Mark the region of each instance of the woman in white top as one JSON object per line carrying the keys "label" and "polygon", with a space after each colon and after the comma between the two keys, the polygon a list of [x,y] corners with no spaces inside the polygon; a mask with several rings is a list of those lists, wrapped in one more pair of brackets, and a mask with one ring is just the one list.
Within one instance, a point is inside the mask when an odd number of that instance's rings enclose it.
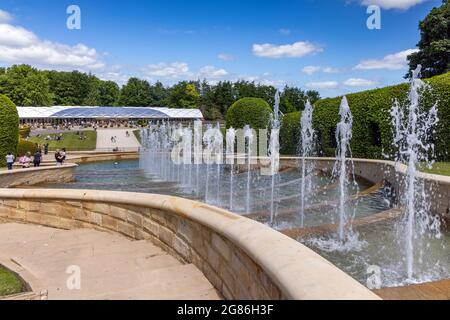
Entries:
{"label": "woman in white top", "polygon": [[6,159],[8,170],[12,170],[12,169],[14,162],[15,159],[14,154],[13,156],[10,152],[6,155]]}

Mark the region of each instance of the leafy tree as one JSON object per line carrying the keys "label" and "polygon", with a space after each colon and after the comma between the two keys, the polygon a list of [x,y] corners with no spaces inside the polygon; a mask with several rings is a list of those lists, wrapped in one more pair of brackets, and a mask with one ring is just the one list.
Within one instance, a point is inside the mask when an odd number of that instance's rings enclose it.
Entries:
{"label": "leafy tree", "polygon": [[197,108],[200,101],[200,94],[197,90],[195,84],[191,82],[185,82],[185,81],[177,84],[172,87],[170,91],[168,99],[168,103],[169,107],[174,108],[191,108],[189,109]]}
{"label": "leafy tree", "polygon": [[45,74],[28,65],[15,65],[0,72],[0,94],[4,94],[12,100],[16,105],[23,106],[49,106],[52,102],[52,97],[49,91],[49,82]]}
{"label": "leafy tree", "polygon": [[130,78],[127,84],[123,86],[120,95],[118,104],[122,106],[133,106],[137,107],[141,106],[149,106],[151,103],[150,88],[150,84],[145,80],[141,80],[137,78]]}
{"label": "leafy tree", "polygon": [[113,106],[117,104],[119,99],[120,91],[120,89],[116,82],[110,81],[101,81],[99,82],[98,91],[98,105],[103,106]]}
{"label": "leafy tree", "polygon": [[80,71],[64,72],[51,71],[47,73],[50,83],[50,89],[53,95],[54,103],[56,105],[71,106],[95,105],[97,103],[92,103],[96,96],[95,85],[96,78],[89,74],[78,72]]}
{"label": "leafy tree", "polygon": [[413,71],[420,63],[422,66],[422,76],[428,78],[445,73],[450,71],[450,3],[448,0],[444,0],[442,5],[438,8],[433,8],[427,17],[418,25],[421,32],[421,39],[418,45],[419,51],[410,55],[408,58],[409,62],[409,70],[407,77],[411,76]]}
{"label": "leafy tree", "polygon": [[152,85],[150,87],[150,105],[153,106],[159,107],[164,106],[168,96],[168,91],[160,81],[159,81]]}

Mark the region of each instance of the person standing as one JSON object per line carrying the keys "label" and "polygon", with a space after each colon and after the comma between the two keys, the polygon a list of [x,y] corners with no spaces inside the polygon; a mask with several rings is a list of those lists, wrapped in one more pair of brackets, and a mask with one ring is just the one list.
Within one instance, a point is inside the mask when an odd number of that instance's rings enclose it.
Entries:
{"label": "person standing", "polygon": [[40,150],[38,148],[35,153],[33,157],[33,161],[34,167],[40,167],[41,162],[42,158],[42,155]]}
{"label": "person standing", "polygon": [[44,154],[47,155],[48,155],[49,148],[49,144],[47,143],[45,143],[44,146]]}
{"label": "person standing", "polygon": [[62,166],[63,160],[62,154],[60,150],[56,150],[55,155],[56,165],[58,166]]}
{"label": "person standing", "polygon": [[6,154],[6,159],[8,170],[12,170],[15,158],[13,154],[10,152],[8,152],[7,156]]}

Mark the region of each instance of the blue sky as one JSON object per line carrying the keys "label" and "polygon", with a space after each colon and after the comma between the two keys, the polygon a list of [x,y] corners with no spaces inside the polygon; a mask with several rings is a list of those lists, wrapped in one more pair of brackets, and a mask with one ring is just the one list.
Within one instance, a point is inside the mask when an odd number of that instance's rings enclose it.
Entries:
{"label": "blue sky", "polygon": [[[323,96],[333,96],[402,82],[406,70],[405,57],[416,45],[419,39],[418,24],[434,6],[440,6],[441,0],[268,0],[201,0],[197,1],[121,0],[76,0],[70,1],[0,0],[0,64],[6,66],[15,63],[28,63],[40,68],[50,69],[91,71],[104,79],[110,79],[122,84],[132,75],[153,81],[160,80],[167,84],[187,79],[206,78],[211,81],[245,79],[280,86],[287,84],[320,91]],[[381,30],[369,30],[365,24],[369,16],[366,11],[369,4],[379,5],[381,9]],[[81,30],[70,30],[66,27],[67,7],[74,4],[81,8]]]}

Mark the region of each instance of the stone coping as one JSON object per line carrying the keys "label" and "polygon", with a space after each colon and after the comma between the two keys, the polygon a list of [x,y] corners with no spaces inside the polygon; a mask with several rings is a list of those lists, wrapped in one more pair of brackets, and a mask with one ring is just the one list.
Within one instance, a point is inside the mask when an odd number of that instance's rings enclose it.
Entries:
{"label": "stone coping", "polygon": [[11,188],[21,186],[29,186],[44,183],[60,183],[73,181],[75,169],[79,165],[75,164],[67,163],[61,166],[48,166],[25,168],[20,168],[12,170],[4,170],[0,171],[0,188]]}
{"label": "stone coping", "polygon": [[[22,213],[26,218],[28,212],[44,215],[48,211],[57,216],[68,215],[49,207],[52,203],[59,204],[61,211],[72,204],[86,209],[92,217],[84,221],[104,227],[109,230],[116,230],[117,226],[105,212],[125,206],[131,216],[122,221],[133,221],[135,231],[125,232],[131,236],[138,234],[137,225],[143,226],[142,219],[148,216],[154,219],[150,223],[159,222],[158,230],[159,238],[167,246],[163,248],[180,252],[177,246],[178,237],[183,237],[193,251],[201,252],[200,248],[195,248],[196,237],[201,237],[207,247],[201,262],[191,261],[186,262],[194,263],[226,298],[261,298],[265,297],[300,300],[319,299],[358,299],[371,300],[380,298],[334,265],[302,244],[264,225],[252,220],[206,204],[180,198],[161,195],[89,190],[0,189],[0,197],[3,201],[0,211],[8,219],[8,213],[12,216]],[[247,288],[240,294],[227,293],[227,288],[233,288],[247,282]],[[213,273],[205,272],[205,263],[214,268]],[[169,226],[175,235],[166,241]],[[231,270],[245,270],[236,272],[231,278],[226,276]],[[251,287],[263,286],[266,294],[258,293],[263,289]],[[115,225],[112,229],[106,227],[107,217],[109,225]],[[218,261],[217,255],[229,257]],[[135,215],[138,210],[142,212],[140,219]],[[24,218],[24,221],[33,223],[33,219]],[[236,255],[241,258],[239,263],[235,263]],[[190,253],[184,260],[190,260]],[[199,226],[192,230],[189,226]],[[267,294],[268,291],[277,293]],[[234,264],[232,268],[227,264]],[[103,214],[99,217],[100,210]]]}
{"label": "stone coping", "polygon": [[[388,160],[369,159],[355,158],[351,158],[347,160],[357,163],[364,164],[364,163],[371,164],[376,164],[390,167],[395,168],[397,172],[402,174],[406,174],[407,170],[407,166],[403,164],[397,164],[396,162]],[[442,175],[426,173],[418,171],[417,177],[420,178],[437,182],[450,185],[450,176],[446,176]],[[308,157],[307,160],[316,161],[330,161],[335,162],[337,158],[327,157]],[[301,157],[296,157],[282,156],[280,161],[287,160],[292,160],[296,161],[302,159]]]}

